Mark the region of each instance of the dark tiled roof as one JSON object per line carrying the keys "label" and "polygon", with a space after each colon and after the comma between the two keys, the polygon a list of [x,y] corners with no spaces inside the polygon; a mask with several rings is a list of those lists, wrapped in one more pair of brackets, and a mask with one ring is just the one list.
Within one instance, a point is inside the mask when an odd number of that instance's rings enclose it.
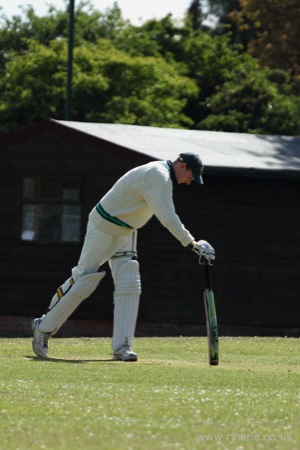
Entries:
{"label": "dark tiled roof", "polygon": [[61,125],[116,144],[134,151],[147,155],[156,159],[174,159],[181,152],[191,152],[198,153],[202,159],[205,166],[212,169],[225,169],[270,172],[274,173],[287,172],[295,175],[300,172],[300,137],[267,135],[260,135],[211,131],[174,129],[116,124],[107,124],[59,121],[54,121]]}

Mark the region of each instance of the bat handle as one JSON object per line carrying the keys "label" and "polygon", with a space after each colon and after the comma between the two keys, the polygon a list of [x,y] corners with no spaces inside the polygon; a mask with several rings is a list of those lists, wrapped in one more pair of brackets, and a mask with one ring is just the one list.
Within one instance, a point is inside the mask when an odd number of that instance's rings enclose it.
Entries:
{"label": "bat handle", "polygon": [[205,288],[210,290],[212,289],[212,285],[211,280],[209,266],[208,262],[207,261],[203,263],[204,273]]}

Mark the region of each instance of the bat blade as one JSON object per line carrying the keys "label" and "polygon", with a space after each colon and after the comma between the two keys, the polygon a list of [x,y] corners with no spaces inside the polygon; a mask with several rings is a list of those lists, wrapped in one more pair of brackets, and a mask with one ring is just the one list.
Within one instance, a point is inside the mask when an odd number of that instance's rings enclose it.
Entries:
{"label": "bat blade", "polygon": [[210,365],[218,365],[219,361],[219,343],[218,330],[216,310],[215,305],[214,294],[212,289],[205,289],[204,294],[204,301],[206,321],[207,332],[208,342],[208,357]]}

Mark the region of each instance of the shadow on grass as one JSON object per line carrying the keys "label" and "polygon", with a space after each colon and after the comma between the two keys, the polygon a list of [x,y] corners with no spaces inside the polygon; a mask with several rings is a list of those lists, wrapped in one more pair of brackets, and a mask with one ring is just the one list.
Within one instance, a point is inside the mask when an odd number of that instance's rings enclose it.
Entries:
{"label": "shadow on grass", "polygon": [[34,361],[57,362],[63,362],[77,364],[85,363],[98,362],[106,363],[108,362],[113,363],[120,362],[124,362],[122,361],[117,361],[110,359],[72,359],[58,358],[48,357],[44,358],[42,357],[25,355],[25,357]]}

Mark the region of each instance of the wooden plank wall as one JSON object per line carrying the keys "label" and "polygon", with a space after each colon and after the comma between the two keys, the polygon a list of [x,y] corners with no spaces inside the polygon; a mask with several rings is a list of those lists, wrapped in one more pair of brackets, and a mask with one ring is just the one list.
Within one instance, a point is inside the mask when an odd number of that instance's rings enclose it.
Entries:
{"label": "wooden plank wall", "polygon": [[[205,177],[205,186],[178,186],[173,190],[177,213],[196,239],[206,239],[216,247],[217,259],[212,271],[221,333],[231,335],[238,330],[242,334],[278,334],[299,335],[300,247],[300,210],[296,195],[299,191],[299,180],[233,176],[209,173]],[[89,211],[100,198],[125,171],[141,163],[146,162],[148,158],[137,158],[124,153],[124,158],[114,151],[113,145],[104,145],[100,150],[87,143],[71,140],[51,131],[42,137],[35,137],[1,148],[0,181],[1,185],[0,218],[1,315],[14,315],[32,317],[41,314],[46,308],[55,290],[69,275],[79,256],[81,245],[40,245],[19,241],[21,184],[23,174],[49,174],[82,175],[84,190],[83,205],[83,235]],[[202,268],[198,265],[197,256],[182,246],[154,217],[139,233],[138,247],[143,287],[139,317],[141,323],[178,324],[178,334],[183,324],[195,325],[204,323],[202,298],[203,284]],[[81,305],[73,315],[73,319],[111,320],[113,283],[109,272],[94,294]]]}
{"label": "wooden plank wall", "polygon": [[[217,258],[212,273],[221,328],[224,332],[239,328],[250,334],[259,332],[257,330],[275,329],[299,335],[300,249],[299,251],[300,238],[299,225],[300,211],[296,196],[299,191],[299,181],[248,177],[231,177],[211,175],[205,177],[205,185],[199,188],[199,194],[193,188],[193,195],[189,196],[187,187],[183,189],[187,192],[179,194],[177,209],[186,225],[196,237],[206,239],[216,247]],[[199,295],[197,295],[198,284],[202,283],[201,274],[192,257],[180,251],[180,260],[176,261],[176,256],[172,255],[168,271],[171,284],[173,278],[173,292],[178,293],[178,315],[182,321],[195,320],[202,314],[202,305],[198,305]],[[183,297],[186,288],[186,309],[180,305],[179,297]],[[162,271],[155,271],[158,277],[154,284],[158,287]],[[159,233],[158,227],[154,240],[158,239]],[[159,291],[156,287],[155,299],[159,296]],[[168,236],[163,236],[165,243]],[[159,300],[157,308],[162,304]],[[190,200],[185,202],[184,197]]]}

